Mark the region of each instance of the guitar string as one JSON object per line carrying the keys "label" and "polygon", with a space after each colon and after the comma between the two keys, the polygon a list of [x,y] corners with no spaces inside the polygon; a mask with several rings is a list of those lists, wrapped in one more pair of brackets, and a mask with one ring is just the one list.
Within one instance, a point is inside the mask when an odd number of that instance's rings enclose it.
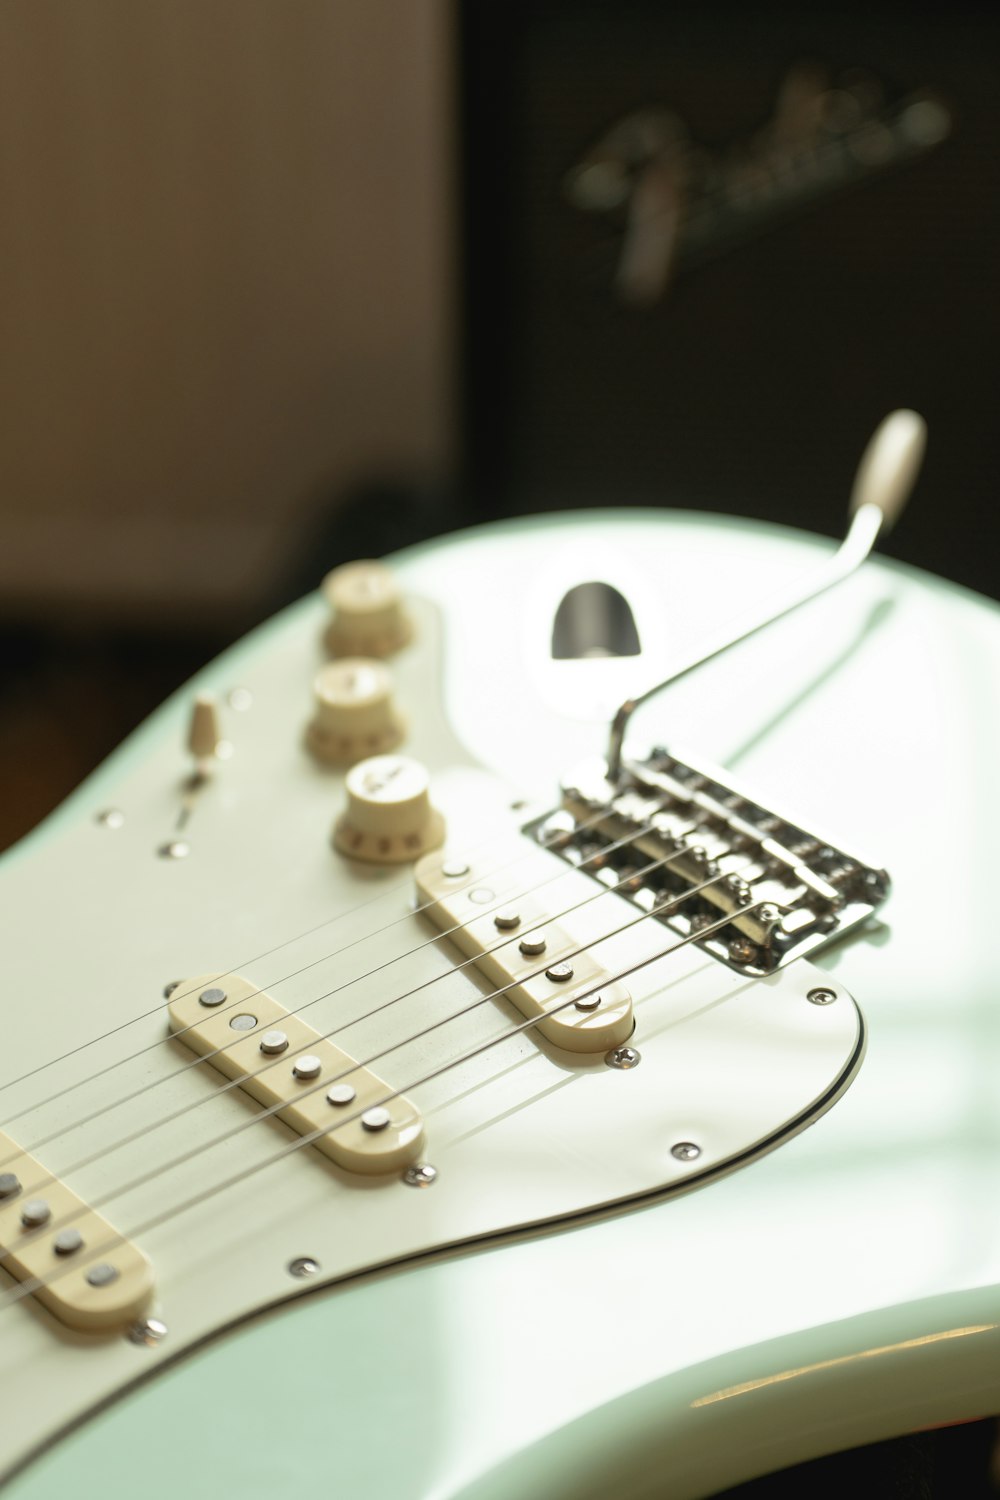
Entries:
{"label": "guitar string", "polygon": [[[111,1200],[135,1189],[191,1159],[202,1152],[240,1133],[261,1118],[266,1118],[286,1107],[288,1101],[280,1101],[265,1111],[252,1116],[238,1125],[167,1164],[117,1187],[86,1205],[40,1227],[21,1238],[18,1243],[23,1246],[71,1224],[85,1212],[95,1210]],[[351,1066],[332,1076],[322,1080],[315,1087],[301,1090],[296,1097],[300,1099],[308,1097],[321,1088],[330,1086],[353,1073],[366,1069],[392,1052],[412,1043],[453,1020],[459,1019],[485,1002],[501,997],[512,989],[541,976],[552,963],[550,956],[539,968],[489,993],[458,1011],[431,1024],[413,1036],[405,1038],[363,1060],[351,1061]],[[66,1171],[77,1170],[95,1160],[104,1158],[123,1145],[152,1133],[163,1125],[231,1089],[245,1083],[277,1066],[286,1065],[294,1053],[276,1058],[243,1079],[231,1080],[223,1087],[215,1090],[209,1095],[138,1131],[127,1141],[120,1141],[108,1150],[100,1151]],[[642,912],[604,937],[614,937],[643,921],[649,915],[656,915],[682,903],[694,895],[734,873],[730,871],[719,871],[700,884],[674,895],[662,905],[652,908],[650,912]],[[565,961],[587,951],[594,945],[590,942],[570,951],[558,961]],[[450,977],[450,971],[417,987],[421,989]],[[587,898],[583,904],[613,892],[606,888]],[[0,1252],[0,1263],[14,1253],[14,1246]],[[315,1040],[325,1040],[337,1032],[333,1031]],[[50,1174],[44,1178],[44,1182],[51,1182],[55,1178]],[[43,1185],[41,1181],[33,1185],[32,1191]],[[755,880],[766,878],[763,871]],[[732,921],[732,912],[724,921]],[[389,1001],[380,1010],[395,1002]],[[575,992],[573,999],[580,998]],[[675,853],[671,859],[679,857]],[[252,1003],[248,1000],[240,1003]]]}
{"label": "guitar string", "polygon": [[[425,942],[370,971],[321,994],[285,1014],[300,1015],[314,1005],[359,984],[444,937],[448,937],[477,919],[499,910],[511,900],[518,901],[591,862],[630,844],[650,830],[649,824],[605,847],[579,865],[557,870],[552,876],[523,892],[478,913],[466,923],[458,923],[435,934]],[[159,1085],[214,1059],[245,1038],[245,1033],[236,1035],[224,1045],[195,1056],[178,1068],[72,1122],[0,1161],[0,1168],[15,1161],[24,1153],[31,1153],[139,1097],[146,1097]],[[38,1187],[77,1171],[189,1112],[221,1094],[281,1064],[285,1057],[282,1053],[243,1080],[229,1080],[213,1092],[160,1118],[152,1127],[144,1127],[91,1155],[69,1165],[58,1174],[48,1174],[37,1182]],[[512,940],[509,934],[501,937],[481,955],[466,958],[442,975],[437,975],[317,1037],[316,1040],[328,1040],[439,982],[448,980],[453,974],[480,962],[482,957],[492,953]],[[581,909],[604,895],[610,894],[612,888],[602,886],[582,900],[542,918],[541,922],[554,922]],[[629,878],[640,878],[695,852],[689,847],[673,852],[634,871]],[[228,1010],[244,1008],[254,1001],[252,996],[238,999],[224,1009],[215,1009],[215,1015],[225,1014]],[[196,1021],[157,1041],[159,1045],[182,1036],[200,1023]],[[713,855],[713,860],[727,857],[734,850],[725,846]],[[685,895],[697,894],[698,887],[688,891]],[[695,829],[691,829],[676,837],[684,837]]]}
{"label": "guitar string", "polygon": [[[450,928],[442,929],[415,946],[342,984],[287,1012],[290,1016],[298,1014],[314,1005],[372,977],[398,962],[410,957],[444,937],[450,936],[467,924],[457,923]],[[4,1125],[12,1123],[24,1115],[43,1108],[55,1098],[61,1099],[86,1083],[91,1083],[129,1062],[158,1048],[169,1038],[158,1037],[154,1042],[61,1090],[58,1095],[33,1103],[7,1119]],[[272,989],[340,955],[359,943],[372,940],[407,918],[422,913],[437,902],[437,898],[410,909],[394,922],[330,954],[321,957],[276,981],[259,986],[263,989]],[[170,1073],[74,1121],[71,1128],[80,1128],[117,1107],[125,1104],[197,1065],[207,1057],[201,1056],[192,1059]],[[489,872],[473,877],[464,884],[453,887],[452,894],[459,894],[481,881],[491,879],[529,856],[535,847],[550,850],[559,840],[569,837],[565,832],[561,832],[548,842],[539,841],[537,845],[527,844],[522,854]],[[490,906],[485,906],[475,916],[486,916],[513,901],[520,901],[564,876],[568,870],[557,868],[552,875],[521,892],[507,896]],[[632,833],[602,848],[573,868],[582,869],[594,861],[617,851],[655,829],[651,819]],[[60,1130],[19,1149],[6,1158],[0,1158],[0,1169],[17,1159],[21,1152],[31,1152],[44,1146],[65,1132]],[[210,980],[176,995],[178,1000],[188,997],[198,989],[204,990],[217,980],[226,978],[230,970],[216,975]],[[590,819],[582,821],[573,831],[574,835],[606,816],[612,805],[608,804]],[[173,1039],[181,1038],[199,1022],[193,1022],[170,1035]],[[223,1015],[245,1002],[237,1000],[217,1010],[216,1014]],[[665,796],[654,801],[654,817],[671,798]],[[374,1011],[356,1018],[350,1024],[359,1024],[385,1007],[381,1006]],[[696,824],[676,837],[685,837],[696,830]],[[236,1045],[240,1039],[237,1035],[228,1045]],[[211,1056],[217,1055],[226,1048],[218,1048]],[[676,858],[687,851],[682,850],[671,857]],[[719,857],[730,851],[722,850]],[[503,939],[495,946],[502,946]]]}
{"label": "guitar string", "polygon": [[[358,1120],[370,1108],[381,1107],[435,1079],[576,1004],[579,999],[586,998],[677,952],[697,940],[702,940],[732,922],[731,913],[667,948],[620,970],[610,978],[605,978],[548,1009],[543,1016],[528,1018],[387,1094],[375,1104],[369,1104],[349,1117],[334,1121],[292,1141],[272,1156],[249,1166],[225,1180],[145,1220],[126,1234],[120,1233],[92,1248],[87,1255],[55,1269],[47,1275],[26,1278],[0,1298],[0,1312],[50,1286],[73,1271],[122,1244],[133,1242],[140,1236],[245,1180],[289,1155]],[[285,1107],[284,1102],[280,1102],[245,1122],[221,1139],[226,1139]],[[195,1149],[166,1168],[148,1175],[152,1180],[219,1141],[214,1141]],[[493,997],[487,996],[447,1020],[456,1019]],[[742,916],[768,903],[762,900],[741,908]],[[398,1045],[406,1045],[446,1022],[440,1022]],[[312,1093],[331,1084],[329,1078],[303,1093]],[[641,921],[658,914],[655,908],[635,920]]]}
{"label": "guitar string", "polygon": [[[230,973],[259,962],[276,953],[335,923],[346,919],[402,891],[408,884],[407,879],[400,879],[396,884],[379,891],[376,895],[313,926],[252,957],[243,960],[228,969],[220,971],[216,978],[221,978]],[[139,1014],[111,1028],[107,1031],[15,1078],[0,1084],[0,1091],[17,1086],[40,1073],[117,1034],[157,1014],[161,1007],[157,1006]],[[337,956],[365,939],[358,939],[340,949],[336,949],[316,962],[322,962]],[[376,936],[402,921],[412,914],[412,908],[377,932],[367,936]],[[594,814],[591,822],[599,821],[613,805],[613,798]],[[8,1123],[30,1110],[41,1106],[33,1105],[8,1118]],[[120,1060],[126,1063],[142,1053],[137,1053]],[[483,847],[482,843],[473,846],[472,853],[476,852]],[[468,857],[463,854],[451,856],[457,859]],[[506,866],[501,866],[499,870],[490,873],[501,873]],[[555,835],[552,842],[557,842],[559,835]],[[98,1073],[90,1078],[104,1075]]]}
{"label": "guitar string", "polygon": [[[164,1166],[158,1168],[152,1172],[143,1173],[130,1181],[111,1190],[79,1209],[75,1209],[57,1220],[48,1221],[37,1229],[30,1232],[18,1240],[18,1245],[29,1245],[37,1239],[43,1238],[71,1224],[85,1212],[95,1211],[116,1197],[120,1197],[127,1193],[132,1193],[138,1188],[153,1181],[204,1152],[247,1130],[260,1119],[266,1119],[287,1108],[289,1101],[278,1101],[262,1113],[258,1113],[223,1132],[222,1136],[216,1136],[176,1158]],[[530,974],[526,974],[488,993],[460,1010],[433,1023],[411,1037],[407,1037],[362,1061],[352,1061],[351,1066],[318,1083],[310,1089],[302,1089],[297,1095],[297,1100],[302,1100],[322,1089],[327,1089],[354,1073],[364,1070],[394,1052],[408,1046],[451,1022],[469,1014],[488,1001],[500,998],[519,986],[541,977],[552,964],[553,960],[549,957],[544,964]],[[242,1079],[230,1080],[226,1088],[218,1089],[190,1106],[185,1106],[172,1115],[155,1122],[150,1126],[138,1131],[132,1139],[148,1136],[179,1115],[183,1115],[207,1102],[208,1098],[216,1098],[228,1091],[228,1089],[243,1085],[275,1067],[286,1064],[305,1049],[298,1046],[294,1053],[285,1053]],[[701,891],[725,879],[732,871],[721,870],[693,888],[680,892],[647,912],[641,912],[611,932],[606,934],[606,938],[615,938],[646,919],[646,916],[655,916],[690,899],[691,895],[697,895]],[[109,1151],[97,1152],[84,1163],[76,1163],[72,1170],[77,1170],[91,1161],[102,1160],[127,1142],[117,1142]],[[595,945],[591,943],[583,944],[561,957],[557,962],[565,962],[569,959],[576,959],[580,954],[588,952]],[[0,1263],[13,1254],[13,1247],[10,1247],[0,1253]],[[426,989],[426,984],[436,983],[439,978],[447,978],[451,975],[439,975],[432,981],[428,981],[417,989]],[[599,895],[609,895],[613,892],[605,889],[587,900],[593,900]],[[731,912],[723,920],[723,925],[733,920],[733,913]],[[335,1032],[331,1032],[325,1037],[315,1039],[323,1042]],[[49,1175],[42,1181],[51,1182],[53,1177]],[[761,873],[755,879],[765,879],[765,874]],[[365,1109],[375,1109],[375,1104],[369,1104]],[[573,1000],[579,999],[579,993],[574,993]],[[315,1046],[315,1041],[311,1041],[306,1046]],[[741,907],[741,911],[750,909],[750,907]],[[247,1001],[242,1004],[252,1004],[252,1001]],[[615,983],[615,981],[604,981],[604,983]],[[597,939],[598,943],[607,939]]]}
{"label": "guitar string", "polygon": [[[245,959],[228,969],[219,971],[208,984],[250,966],[334,923],[347,919],[377,902],[399,894],[409,882],[401,880],[370,899],[346,910],[252,958]],[[14,1087],[51,1068],[159,1013],[162,1008],[159,1004],[19,1076],[0,1085],[0,1091]],[[31,1113],[122,1066],[156,1047],[161,1039],[132,1053],[43,1099],[32,1103],[6,1118],[0,1129]],[[302,968],[268,983],[271,989],[308,970],[341,955],[361,943],[378,937],[436,903],[428,902],[408,909],[384,926],[320,957]],[[593,827],[612,811],[615,796],[574,827],[573,833],[577,834]],[[478,875],[475,880],[490,879],[526,857],[525,853],[486,873]],[[553,849],[567,835],[560,830],[549,840],[538,840],[538,848]],[[454,888],[459,892],[476,882],[471,880]],[[182,999],[193,993],[193,988],[177,995],[177,999]],[[487,845],[484,841],[472,847],[473,853]],[[469,857],[463,854],[447,856],[458,860]]]}

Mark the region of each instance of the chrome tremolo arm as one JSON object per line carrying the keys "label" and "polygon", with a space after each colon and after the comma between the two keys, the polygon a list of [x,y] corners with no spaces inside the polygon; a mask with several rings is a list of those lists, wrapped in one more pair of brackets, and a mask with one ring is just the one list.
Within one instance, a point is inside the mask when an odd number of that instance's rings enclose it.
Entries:
{"label": "chrome tremolo arm", "polygon": [[639,707],[704,664],[800,607],[850,576],[869,555],[879,536],[890,529],[905,505],[919,471],[926,442],[926,426],[920,415],[908,409],[899,409],[883,420],[864,451],[852,488],[849,529],[835,554],[817,571],[796,583],[778,603],[770,605],[763,613],[728,628],[723,635],[709,642],[698,655],[642,694],[624,701],[615,713],[610,729],[607,759],[607,779],[615,785],[621,780],[624,739],[631,717]]}

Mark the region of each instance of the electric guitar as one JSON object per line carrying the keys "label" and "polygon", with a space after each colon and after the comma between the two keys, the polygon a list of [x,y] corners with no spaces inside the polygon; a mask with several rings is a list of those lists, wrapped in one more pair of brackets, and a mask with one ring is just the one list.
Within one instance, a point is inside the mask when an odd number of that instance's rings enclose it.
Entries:
{"label": "electric guitar", "polygon": [[163,708],[1,865],[4,915],[0,1148],[0,1461],[6,1498],[349,1494],[411,1500],[700,1495],[823,1453],[1000,1410],[1000,1030],[993,983],[1000,622],[994,607],[942,581],[864,555],[913,476],[919,442],[904,418],[901,445],[869,455],[844,547],[773,527],[677,513],[627,512],[546,517],[473,531],[331,574],[326,586],[228,651]]}

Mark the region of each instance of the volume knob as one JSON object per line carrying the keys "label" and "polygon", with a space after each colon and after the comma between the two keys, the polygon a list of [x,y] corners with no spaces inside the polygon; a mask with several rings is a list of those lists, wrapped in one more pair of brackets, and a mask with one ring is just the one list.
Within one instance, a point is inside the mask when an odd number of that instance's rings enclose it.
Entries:
{"label": "volume knob", "polygon": [[357,859],[387,864],[408,862],[441,845],[444,839],[445,826],[443,816],[432,807],[429,796],[429,775],[423,764],[406,757],[389,755],[370,758],[353,766],[346,776],[347,806],[334,827],[334,845],[340,852]]}
{"label": "volume knob", "polygon": [[381,562],[366,560],[344,565],[330,572],[323,581],[323,591],[335,614],[325,634],[326,646],[333,656],[385,657],[400,649],[411,637],[411,626],[403,610],[398,588],[390,570]]}
{"label": "volume knob", "polygon": [[314,680],[315,714],[307,729],[307,743],[317,757],[330,763],[344,765],[393,749],[402,740],[404,723],[392,700],[392,674],[382,662],[360,658],[342,658],[323,667]]}

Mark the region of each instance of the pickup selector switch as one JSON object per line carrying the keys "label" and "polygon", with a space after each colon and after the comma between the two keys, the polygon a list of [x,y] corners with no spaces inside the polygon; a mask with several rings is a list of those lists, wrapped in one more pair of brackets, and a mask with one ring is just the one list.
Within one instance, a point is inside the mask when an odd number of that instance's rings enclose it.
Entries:
{"label": "pickup selector switch", "polygon": [[353,766],[346,776],[347,805],[334,827],[334,845],[341,853],[357,859],[387,864],[410,862],[442,844],[445,830],[444,819],[430,804],[428,771],[421,763],[407,757],[388,755],[372,757]]}
{"label": "pickup selector switch", "polygon": [[315,714],[307,729],[307,743],[316,757],[331,764],[350,765],[363,758],[385,753],[395,748],[403,737],[403,721],[392,700],[392,673],[381,661],[357,657],[335,660],[321,669],[314,680]]}
{"label": "pickup selector switch", "polygon": [[338,657],[385,657],[398,650],[411,639],[411,626],[403,610],[398,588],[390,570],[381,562],[365,560],[346,564],[330,572],[323,581],[323,591],[334,613],[325,635],[325,643],[331,655]]}

